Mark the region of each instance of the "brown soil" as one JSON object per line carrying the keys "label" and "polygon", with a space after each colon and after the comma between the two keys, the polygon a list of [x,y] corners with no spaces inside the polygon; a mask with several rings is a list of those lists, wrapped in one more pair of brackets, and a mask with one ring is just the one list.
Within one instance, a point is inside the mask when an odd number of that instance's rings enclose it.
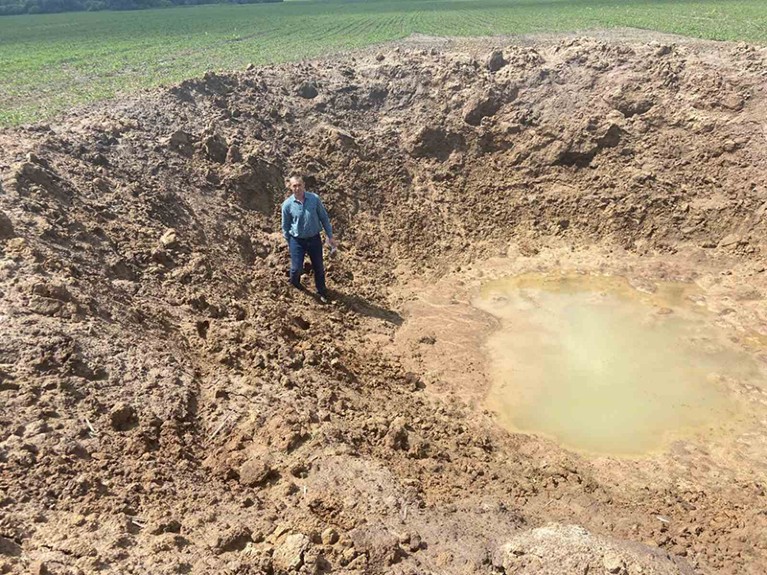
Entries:
{"label": "brown soil", "polygon": [[[623,275],[645,290],[660,280],[696,281],[706,293],[704,302],[767,367],[767,185],[767,50],[743,45],[562,39],[503,46],[494,57],[489,43],[420,41],[333,59],[215,75],[99,108],[74,112],[57,123],[0,132],[0,319],[0,573],[686,573],[759,574],[767,563],[767,390],[735,389],[756,415],[749,433],[699,444],[679,442],[648,458],[594,458],[566,451],[541,438],[505,432],[481,406],[487,383],[480,344],[495,324],[467,304],[485,278],[537,270]],[[286,286],[287,253],[277,225],[284,177],[293,168],[311,173],[339,234],[341,253],[327,266],[336,301],[328,307]]]}

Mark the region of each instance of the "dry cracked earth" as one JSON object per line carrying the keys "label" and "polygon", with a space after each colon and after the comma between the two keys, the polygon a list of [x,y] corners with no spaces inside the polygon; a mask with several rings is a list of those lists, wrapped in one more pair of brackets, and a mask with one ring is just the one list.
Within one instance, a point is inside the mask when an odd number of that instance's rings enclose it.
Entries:
{"label": "dry cracked earth", "polygon": [[[643,458],[595,457],[568,451],[541,437],[507,432],[482,405],[488,383],[480,344],[495,324],[466,303],[485,278],[534,271],[620,275],[649,291],[658,280],[697,282],[717,320],[750,341],[753,354],[767,370],[767,93],[767,49],[755,46],[662,39],[651,42],[587,38],[554,38],[523,42],[417,40],[322,60],[218,74],[72,113],[53,123],[0,131],[0,573],[69,574],[111,573],[674,574],[762,574],[767,562],[767,390],[756,387],[734,390],[754,413],[749,432],[699,443],[679,441]],[[287,286],[287,251],[278,228],[285,175],[302,170],[328,206],[342,247],[327,268],[334,301],[328,307]]]}

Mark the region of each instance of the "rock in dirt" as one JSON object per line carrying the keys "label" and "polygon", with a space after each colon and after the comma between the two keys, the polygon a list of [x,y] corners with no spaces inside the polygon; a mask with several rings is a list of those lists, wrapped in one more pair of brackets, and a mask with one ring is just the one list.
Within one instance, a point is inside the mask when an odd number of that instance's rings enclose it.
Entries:
{"label": "rock in dirt", "polygon": [[441,127],[425,126],[421,126],[412,134],[404,139],[403,146],[412,157],[419,158],[427,158],[432,157],[443,161],[448,159],[453,151],[464,148],[465,143],[464,138],[460,135],[449,131]]}
{"label": "rock in dirt", "polygon": [[126,431],[134,427],[138,424],[138,418],[135,409],[130,405],[123,403],[119,403],[114,407],[110,413],[110,423],[113,429],[119,431]]}
{"label": "rock in dirt", "polygon": [[508,64],[508,61],[504,57],[502,50],[494,50],[488,57],[486,61],[486,68],[492,72],[496,72]]}
{"label": "rock in dirt", "polygon": [[402,551],[399,545],[399,538],[380,525],[371,525],[353,529],[350,533],[351,538],[354,544],[354,548],[357,553],[362,553],[367,557],[369,562],[375,565],[380,565],[389,566],[397,562],[402,557]]}
{"label": "rock in dirt", "polygon": [[419,435],[414,433],[410,433],[407,438],[408,452],[408,456],[417,459],[423,459],[429,455],[430,446],[429,442]]}
{"label": "rock in dirt", "polygon": [[338,541],[339,537],[338,532],[334,528],[330,527],[322,531],[321,538],[323,545],[333,545]]}
{"label": "rock in dirt", "polygon": [[296,92],[300,97],[307,99],[312,99],[318,96],[319,92],[316,83],[312,81],[304,81],[297,87]]}
{"label": "rock in dirt", "polygon": [[400,543],[408,549],[412,553],[416,552],[422,548],[423,542],[421,536],[416,532],[406,532],[401,535],[399,539]]}
{"label": "rock in dirt", "polygon": [[745,243],[741,235],[736,233],[732,234],[729,234],[720,241],[718,245],[720,247],[730,247],[735,246],[741,243]]}
{"label": "rock in dirt", "polygon": [[216,552],[221,553],[243,550],[252,539],[250,530],[246,527],[240,525],[236,525],[224,529],[219,532],[213,533],[210,539],[210,545]]}
{"label": "rock in dirt", "polygon": [[310,541],[308,537],[300,533],[296,533],[288,536],[282,544],[276,548],[273,558],[273,564],[278,573],[299,569],[304,562],[304,554],[310,546]]}
{"label": "rock in dirt", "polygon": [[186,156],[191,156],[194,150],[193,146],[194,142],[194,139],[192,135],[182,130],[176,130],[165,141],[166,145],[172,150]]}
{"label": "rock in dirt", "polygon": [[226,164],[238,163],[242,161],[242,154],[240,149],[237,145],[233,145],[228,148],[226,159]]}
{"label": "rock in dirt", "polygon": [[40,282],[34,284],[31,290],[33,294],[46,298],[62,302],[68,302],[73,301],[73,298],[66,286],[56,283],[50,283]]}
{"label": "rock in dirt", "polygon": [[226,189],[242,208],[267,214],[271,213],[274,199],[279,197],[284,187],[281,171],[274,165],[258,158],[252,157],[248,159],[248,164],[241,167],[230,177],[224,183]]}
{"label": "rock in dirt", "polygon": [[493,564],[507,573],[523,575],[558,575],[562,573],[610,573],[617,574],[625,572],[640,573],[652,573],[656,575],[693,575],[693,568],[680,560],[672,561],[664,551],[635,542],[615,539],[596,535],[579,526],[554,524],[524,532],[499,548],[493,556]]}
{"label": "rock in dirt", "polygon": [[178,246],[177,231],[173,228],[169,228],[164,232],[159,241],[162,246],[167,249],[172,249]]}
{"label": "rock in dirt", "polygon": [[241,484],[251,487],[262,485],[270,478],[274,471],[271,462],[268,458],[257,456],[246,461],[239,469],[239,480]]}
{"label": "rock in dirt", "polygon": [[464,121],[468,124],[474,126],[479,126],[483,118],[493,116],[500,108],[503,102],[499,95],[492,90],[484,94],[471,97],[464,107],[462,116]]}
{"label": "rock in dirt", "polygon": [[22,547],[12,540],[8,538],[0,536],[0,555],[15,557],[19,557],[22,553]]}
{"label": "rock in dirt", "polygon": [[408,450],[408,432],[406,426],[406,419],[399,417],[390,423],[385,439],[385,442],[388,447],[395,450]]}
{"label": "rock in dirt", "polygon": [[29,183],[35,184],[47,189],[54,188],[58,177],[40,164],[31,162],[24,162],[19,168],[17,174],[17,178],[20,184]]}
{"label": "rock in dirt", "polygon": [[613,574],[619,574],[625,570],[625,563],[623,559],[618,555],[614,553],[610,552],[604,555],[603,560],[603,565],[606,571]]}
{"label": "rock in dirt", "polygon": [[612,94],[605,99],[626,118],[630,118],[636,116],[644,114],[653,107],[654,103],[651,97],[636,89],[636,91],[620,87]]}
{"label": "rock in dirt", "polygon": [[0,240],[12,238],[16,236],[13,225],[9,217],[5,213],[0,212]]}
{"label": "rock in dirt", "polygon": [[204,139],[202,145],[202,151],[212,161],[222,164],[226,162],[227,156],[229,149],[228,145],[225,139],[218,134],[214,134]]}
{"label": "rock in dirt", "polygon": [[[323,124],[313,131],[313,136],[318,140],[318,145],[328,152],[335,152],[342,151],[348,153],[353,153],[359,150],[359,146],[352,134],[335,126],[327,124]],[[314,187],[308,180],[307,185]]]}
{"label": "rock in dirt", "polygon": [[162,520],[157,520],[146,526],[148,531],[148,532],[154,535],[160,535],[164,533],[168,533],[179,534],[181,531],[182,525],[177,519],[164,519]]}

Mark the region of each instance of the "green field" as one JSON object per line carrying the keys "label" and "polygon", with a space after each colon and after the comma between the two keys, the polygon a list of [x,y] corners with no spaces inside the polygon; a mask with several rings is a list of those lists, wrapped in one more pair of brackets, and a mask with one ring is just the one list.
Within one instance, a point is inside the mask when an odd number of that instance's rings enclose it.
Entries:
{"label": "green field", "polygon": [[405,37],[413,33],[446,36],[489,35],[571,31],[619,27],[635,27],[716,40],[742,40],[767,45],[767,0],[311,0],[257,5],[215,5],[129,12],[104,12],[0,17],[0,127],[44,119],[77,104],[111,98],[117,94],[198,76],[209,70],[240,69],[251,63],[260,64],[293,60]]}

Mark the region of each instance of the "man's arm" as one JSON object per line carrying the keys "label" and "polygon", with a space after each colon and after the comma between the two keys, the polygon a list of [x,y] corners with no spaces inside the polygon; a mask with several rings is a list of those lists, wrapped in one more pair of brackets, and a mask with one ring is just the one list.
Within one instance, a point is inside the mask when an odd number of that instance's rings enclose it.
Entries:
{"label": "man's arm", "polygon": [[291,224],[291,219],[289,207],[287,204],[283,204],[281,212],[281,224],[283,235],[286,241],[289,241],[289,232]]}
{"label": "man's arm", "polygon": [[318,206],[317,211],[319,219],[326,234],[329,241],[333,241],[333,235],[332,228],[329,217],[327,211],[318,196]]}

